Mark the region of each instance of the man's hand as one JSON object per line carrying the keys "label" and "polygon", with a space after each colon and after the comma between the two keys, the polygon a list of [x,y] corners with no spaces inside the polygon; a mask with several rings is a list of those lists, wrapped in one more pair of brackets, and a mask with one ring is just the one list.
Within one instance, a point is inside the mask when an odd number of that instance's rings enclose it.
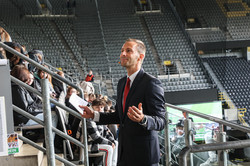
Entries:
{"label": "man's hand", "polygon": [[142,121],[144,117],[143,111],[142,108],[142,103],[139,103],[138,106],[138,108],[134,106],[130,107],[129,108],[127,114],[130,119],[135,122],[139,122],[138,123]]}
{"label": "man's hand", "polygon": [[81,106],[79,105],[80,108],[85,109],[83,110],[83,114],[81,114],[81,116],[88,119],[91,118],[93,119],[94,117],[94,111],[92,110],[87,106]]}

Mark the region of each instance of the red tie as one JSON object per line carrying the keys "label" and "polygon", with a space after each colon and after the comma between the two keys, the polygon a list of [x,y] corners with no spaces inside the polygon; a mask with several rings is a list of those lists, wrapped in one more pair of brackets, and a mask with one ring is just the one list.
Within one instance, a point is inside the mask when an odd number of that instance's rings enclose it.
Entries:
{"label": "red tie", "polygon": [[123,113],[125,109],[126,100],[128,93],[130,89],[130,80],[128,76],[127,80],[124,91],[123,104]]}

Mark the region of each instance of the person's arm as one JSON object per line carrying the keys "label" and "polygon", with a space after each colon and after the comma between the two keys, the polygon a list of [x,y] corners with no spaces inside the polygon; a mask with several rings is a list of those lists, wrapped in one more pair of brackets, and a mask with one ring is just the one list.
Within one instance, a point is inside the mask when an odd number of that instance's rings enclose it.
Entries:
{"label": "person's arm", "polygon": [[[155,79],[151,79],[148,84],[147,89],[151,89],[147,91],[146,90],[145,98],[145,102],[143,106],[142,103],[139,103],[138,107],[134,106],[130,107],[129,108],[127,115],[132,121],[137,122],[143,126],[148,130],[162,130],[164,127],[166,123],[165,116],[165,110],[164,103],[165,105],[164,95],[164,91],[159,80]],[[143,108],[147,109],[147,114],[149,115],[144,115]]]}
{"label": "person's arm", "polygon": [[161,82],[157,79],[152,79],[148,85],[147,89],[151,89],[150,90],[146,92],[146,94],[145,109],[146,107],[149,115],[145,115],[147,116],[147,127],[145,127],[149,130],[162,130],[166,124],[165,115],[166,112],[165,107],[164,90],[162,87]]}
{"label": "person's arm", "polygon": [[94,110],[91,109],[87,106],[83,106],[79,105],[79,107],[83,109],[83,114],[81,114],[82,117],[87,119],[92,118],[90,119],[94,119]]}
{"label": "person's arm", "polygon": [[[78,106],[83,109],[84,109],[83,114],[81,114],[81,116],[87,119],[91,118],[92,119],[96,122],[98,122],[98,124],[119,124],[120,122],[119,116],[117,111],[114,112],[110,113],[101,113],[93,110],[86,106]],[[117,110],[117,106],[116,105],[116,110]]]}

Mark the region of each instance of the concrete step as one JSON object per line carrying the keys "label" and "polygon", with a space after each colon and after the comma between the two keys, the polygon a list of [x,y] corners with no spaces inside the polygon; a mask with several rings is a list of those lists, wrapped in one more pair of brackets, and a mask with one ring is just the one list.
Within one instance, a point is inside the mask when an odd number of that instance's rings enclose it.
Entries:
{"label": "concrete step", "polygon": [[106,80],[106,84],[112,84],[112,81],[110,80]]}
{"label": "concrete step", "polygon": [[[43,160],[41,166],[47,166],[47,155],[44,155]],[[64,163],[61,162],[57,160],[56,161],[55,159],[56,163],[55,162],[56,166],[64,166]],[[65,156],[62,154],[57,154],[58,156],[63,157]]]}
{"label": "concrete step", "polygon": [[[26,144],[23,144],[20,149],[20,152],[14,155],[12,155],[0,157],[0,165],[7,166],[40,166],[42,162],[43,156],[44,156],[43,152],[40,151],[30,145]],[[42,146],[44,144],[42,143],[36,143],[40,146]]]}
{"label": "concrete step", "polygon": [[107,89],[107,92],[109,96],[113,96],[114,94],[114,90],[112,89]]}
{"label": "concrete step", "polygon": [[[40,151],[32,146],[28,144],[23,144],[21,148],[19,153],[14,155],[15,159],[15,163],[19,166],[26,166],[30,165],[35,166],[40,166],[42,162],[43,157],[44,155],[42,151]],[[40,146],[43,146],[43,143],[36,143]]]}

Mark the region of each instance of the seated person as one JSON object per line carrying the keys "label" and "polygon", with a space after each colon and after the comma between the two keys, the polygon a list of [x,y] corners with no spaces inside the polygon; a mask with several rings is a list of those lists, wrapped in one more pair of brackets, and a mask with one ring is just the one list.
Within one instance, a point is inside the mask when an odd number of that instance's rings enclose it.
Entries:
{"label": "seated person", "polygon": [[92,70],[90,70],[85,79],[86,82],[94,82],[94,76]]}
{"label": "seated person", "polygon": [[9,34],[4,28],[0,27],[0,41],[3,42],[11,42],[12,40]]}
{"label": "seated person", "polygon": [[95,93],[95,90],[93,84],[91,82],[81,81],[79,84],[80,88],[81,87],[83,91],[83,93],[89,93],[87,94],[94,93]]}
{"label": "seated person", "polygon": [[[70,126],[72,133],[72,137],[76,138],[76,134],[79,124],[81,120],[78,118],[70,114],[69,113],[68,120],[68,125]],[[68,87],[67,92],[65,99],[65,105],[70,108],[77,112],[78,112],[75,108],[69,101],[70,96],[74,93],[77,94],[77,90],[72,87]]]}
{"label": "seated person", "polygon": [[181,148],[185,147],[185,143],[184,128],[184,122],[181,118],[176,125],[175,132],[175,136],[171,139],[173,140],[171,140],[173,144],[172,149],[172,153],[176,154],[175,155],[179,154],[179,152],[183,149]]}
{"label": "seated person", "polygon": [[[53,86],[51,82],[51,76],[47,73],[44,71],[40,69],[39,69],[37,73],[37,77],[35,74],[35,78],[40,84],[40,88],[41,86],[40,80],[43,79],[48,79],[49,81],[49,91],[50,95],[52,98],[56,98],[56,94],[54,90]],[[40,90],[38,85],[37,90],[40,91],[41,91],[41,88]],[[42,65],[46,67],[48,66],[44,65]]]}
{"label": "seated person", "polygon": [[88,97],[88,102],[91,103],[92,103],[92,100],[93,102],[96,98],[95,94],[91,93],[90,93]]}
{"label": "seated person", "polygon": [[[87,130],[88,136],[88,140],[89,148],[91,152],[95,152],[102,151],[107,152],[103,159],[103,164],[106,166],[116,166],[117,162],[117,157],[118,143],[114,138],[111,132],[107,127],[106,125],[98,125],[91,119],[86,119]],[[92,104],[91,108],[96,111],[103,112],[104,112],[105,101],[101,100],[102,99],[97,99],[92,102]],[[80,138],[82,123],[80,122],[78,130],[76,137]]]}
{"label": "seated person", "polygon": [[[8,51],[5,51],[5,55],[7,59],[9,59],[10,68],[13,69],[14,66],[20,64],[22,64],[24,61],[18,56]],[[20,44],[12,42],[5,42],[3,43],[14,49],[18,52],[23,53],[23,50]]]}
{"label": "seated person", "polygon": [[[40,83],[37,82],[34,78],[33,74],[31,73],[29,73],[29,81],[26,83],[31,86],[31,87],[36,89],[37,84],[39,84],[40,87]],[[42,104],[41,97],[40,98],[37,94],[30,92],[29,92],[31,97],[32,97],[34,101]]]}
{"label": "seated person", "polygon": [[[64,88],[64,83],[62,81],[55,79],[57,78],[52,78],[52,82],[54,89],[56,93],[56,98],[60,98],[59,97],[62,91],[63,92],[67,90],[65,89]],[[64,78],[64,73],[62,71],[58,71],[57,74]]]}
{"label": "seated person", "polygon": [[[43,52],[40,50],[33,50],[28,52],[29,58],[33,60],[42,65],[44,62],[43,58],[44,60]],[[28,68],[30,72],[35,73],[39,70],[36,68],[37,67],[31,64],[29,64]]]}
{"label": "seated person", "polygon": [[[13,82],[11,82],[12,90],[12,96],[13,104],[18,107],[31,114],[38,118],[38,119],[43,120],[43,109],[42,102],[39,100],[34,100],[30,94],[33,92],[28,92],[26,89],[21,86],[20,86]],[[21,65],[17,65],[12,69],[11,74],[12,76],[27,84],[30,82],[30,73],[29,71],[25,66]],[[14,111],[14,124],[15,126],[22,125],[27,125],[27,126],[31,125],[35,125],[38,123]],[[55,111],[52,111],[52,124],[55,128],[57,125],[58,118]]]}
{"label": "seated person", "polygon": [[[109,124],[107,125],[110,130],[114,136],[115,139],[119,138],[118,137],[118,125],[116,124]],[[115,111],[113,107],[112,106],[112,101],[111,100],[107,100],[106,102],[106,106],[104,108],[104,112],[114,112]]]}
{"label": "seated person", "polygon": [[[181,150],[186,146],[185,141],[184,124],[184,120],[186,119],[179,119],[178,123],[176,123],[175,134],[171,141],[172,141],[171,144],[172,144],[171,149],[172,154],[171,156],[173,160],[174,161],[176,161],[171,165],[175,166],[179,165],[178,162],[178,157]],[[193,154],[193,165],[196,166],[200,166],[200,165],[207,157],[207,152],[198,152]],[[191,131],[194,132],[194,128],[192,128]],[[192,142],[192,144],[197,144],[194,142]]]}
{"label": "seated person", "polygon": [[[204,137],[205,137],[205,142],[206,144],[215,143],[217,142],[217,137],[216,132],[219,132],[219,128],[212,128],[212,132],[210,133],[211,132],[206,133]],[[206,162],[203,163],[199,166],[207,166],[215,164],[218,164],[216,163],[217,161],[217,156],[216,151],[208,151],[208,160],[207,158]]]}

